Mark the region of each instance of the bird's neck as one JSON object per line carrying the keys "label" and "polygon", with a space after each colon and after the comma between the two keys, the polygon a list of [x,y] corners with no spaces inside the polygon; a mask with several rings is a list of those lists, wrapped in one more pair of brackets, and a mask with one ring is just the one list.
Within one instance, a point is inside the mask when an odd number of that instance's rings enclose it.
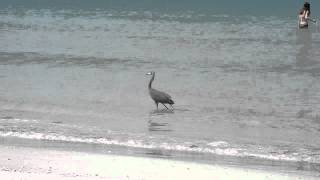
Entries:
{"label": "bird's neck", "polygon": [[152,83],[154,79],[155,74],[153,72],[153,74],[149,82],[148,87],[150,90],[152,87]]}

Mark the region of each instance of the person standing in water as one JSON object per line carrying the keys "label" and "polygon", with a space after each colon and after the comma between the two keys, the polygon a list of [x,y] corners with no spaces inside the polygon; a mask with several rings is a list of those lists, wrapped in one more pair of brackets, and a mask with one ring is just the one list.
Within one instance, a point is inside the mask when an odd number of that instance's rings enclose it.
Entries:
{"label": "person standing in water", "polygon": [[302,9],[300,10],[299,15],[299,28],[308,28],[308,19],[311,13],[310,8],[310,3],[306,1],[304,4]]}

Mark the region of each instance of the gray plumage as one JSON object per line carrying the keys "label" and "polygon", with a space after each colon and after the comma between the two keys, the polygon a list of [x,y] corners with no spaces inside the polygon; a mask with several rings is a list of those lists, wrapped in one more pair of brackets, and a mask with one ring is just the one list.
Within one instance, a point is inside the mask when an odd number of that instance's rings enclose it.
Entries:
{"label": "gray plumage", "polygon": [[154,80],[155,76],[155,72],[150,72],[146,74],[148,75],[152,75],[152,76],[148,85],[149,93],[151,97],[154,101],[158,110],[158,104],[160,103],[166,107],[168,110],[169,108],[164,104],[168,104],[172,106],[174,103],[174,102],[169,94],[166,93],[152,88],[152,83]]}

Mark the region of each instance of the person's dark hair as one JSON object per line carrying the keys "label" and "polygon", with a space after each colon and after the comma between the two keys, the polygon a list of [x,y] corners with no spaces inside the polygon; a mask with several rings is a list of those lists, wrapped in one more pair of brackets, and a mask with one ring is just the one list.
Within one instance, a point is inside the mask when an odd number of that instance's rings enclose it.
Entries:
{"label": "person's dark hair", "polygon": [[310,10],[310,3],[309,2],[305,2],[304,4],[304,8],[308,10]]}
{"label": "person's dark hair", "polygon": [[310,3],[309,2],[305,2],[303,6],[303,10],[307,10],[309,12],[309,16],[311,14],[310,5]]}

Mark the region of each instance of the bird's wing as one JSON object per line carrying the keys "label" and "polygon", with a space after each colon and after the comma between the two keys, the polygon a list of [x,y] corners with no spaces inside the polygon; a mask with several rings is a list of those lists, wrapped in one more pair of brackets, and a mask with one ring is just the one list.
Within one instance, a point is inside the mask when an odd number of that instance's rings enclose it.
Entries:
{"label": "bird's wing", "polygon": [[168,94],[162,91],[156,90],[157,91],[160,93],[158,94],[163,94],[161,95],[167,98],[171,99],[171,96]]}
{"label": "bird's wing", "polygon": [[154,89],[152,89],[150,93],[151,96],[155,99],[161,101],[169,99],[171,99],[171,96],[168,94],[164,92]]}
{"label": "bird's wing", "polygon": [[162,92],[164,96],[165,96],[170,99],[171,99],[171,96],[168,94],[164,92]]}

